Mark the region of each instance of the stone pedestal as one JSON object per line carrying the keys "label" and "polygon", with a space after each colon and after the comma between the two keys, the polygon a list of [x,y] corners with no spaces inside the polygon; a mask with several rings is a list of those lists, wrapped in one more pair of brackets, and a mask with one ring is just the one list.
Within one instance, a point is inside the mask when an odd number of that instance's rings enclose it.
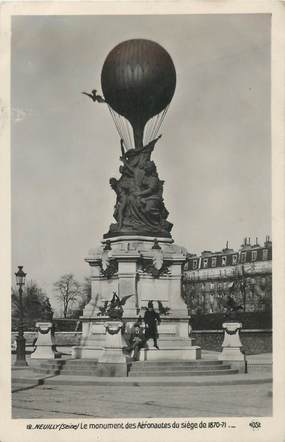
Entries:
{"label": "stone pedestal", "polygon": [[72,347],[72,357],[77,358],[98,359],[102,353],[104,345],[105,345],[106,331],[104,324],[109,318],[105,317],[89,317],[87,318],[82,318],[82,337],[80,345]]}
{"label": "stone pedestal", "polygon": [[[102,241],[102,245],[96,249],[90,250],[87,260],[91,268],[92,297],[90,303],[84,308],[83,318],[97,316],[105,301],[110,301],[114,290],[120,297],[133,294],[124,307],[124,317],[137,317],[140,309],[146,307],[149,300],[161,301],[164,307],[168,308],[171,316],[184,317],[188,316],[186,305],[181,296],[181,282],[182,266],[186,260],[187,250],[173,243],[173,239],[161,238],[155,242],[157,238],[135,237],[120,237]],[[160,249],[154,248],[156,243]]]}
{"label": "stone pedestal", "polygon": [[193,339],[188,336],[188,320],[168,317],[164,317],[158,329],[159,337],[158,342],[159,350],[153,346],[153,342],[151,338],[140,352],[140,360],[143,361],[168,360],[196,360],[201,358],[201,348],[192,344]]}
{"label": "stone pedestal", "polygon": [[91,279],[92,295],[90,303],[85,307],[82,318],[82,341],[80,346],[73,349],[73,357],[100,358],[107,337],[104,327],[106,320],[102,315],[106,302],[111,300],[115,291],[121,299],[125,296],[134,295],[128,298],[123,308],[123,321],[131,326],[137,319],[140,314],[142,318],[149,301],[153,301],[156,312],[162,307],[159,344],[161,348],[158,355],[157,351],[149,348],[141,352],[143,359],[196,359],[201,357],[200,347],[192,347],[188,334],[188,326],[189,320],[187,307],[181,295],[181,289],[182,267],[186,260],[187,250],[175,244],[171,238],[135,237],[120,237],[102,241],[102,245],[96,249],[91,250],[86,260],[91,268]]}
{"label": "stone pedestal", "polygon": [[54,336],[52,332],[52,322],[37,322],[36,325],[37,332],[38,334],[36,344],[36,349],[31,355],[31,359],[54,359],[58,356],[55,351],[55,347]]}
{"label": "stone pedestal", "polygon": [[122,333],[123,323],[119,321],[109,321],[104,324],[105,329],[106,333],[105,341],[103,349],[98,359],[97,376],[127,376],[127,363],[126,356],[123,352],[123,348],[127,346],[126,342]]}
{"label": "stone pedestal", "polygon": [[228,361],[244,361],[244,356],[242,352],[241,353],[242,344],[240,340],[239,334],[239,330],[242,328],[242,324],[238,322],[227,322],[222,325],[225,331],[224,338],[222,345],[222,351],[219,356],[219,360]]}

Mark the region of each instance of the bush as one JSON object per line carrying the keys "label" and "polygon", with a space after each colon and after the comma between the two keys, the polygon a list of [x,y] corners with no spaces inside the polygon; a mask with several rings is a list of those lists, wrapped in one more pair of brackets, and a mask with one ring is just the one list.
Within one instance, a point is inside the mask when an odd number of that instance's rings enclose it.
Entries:
{"label": "bush", "polygon": [[[29,281],[24,288],[22,296],[22,309],[24,330],[29,331],[27,330],[34,331],[36,322],[45,321],[51,321],[53,316],[53,311],[51,307],[49,299],[38,285],[34,281]],[[14,331],[18,330],[20,317],[21,308],[19,296],[19,292],[16,288],[12,288],[12,302],[11,306],[12,310],[12,330]]]}
{"label": "bush", "polygon": [[[236,321],[243,323],[243,329],[272,329],[272,312],[238,312],[236,315]],[[227,321],[226,317],[224,313],[213,313],[211,314],[207,314],[195,315],[191,316],[190,322],[193,330],[221,330],[223,322]]]}

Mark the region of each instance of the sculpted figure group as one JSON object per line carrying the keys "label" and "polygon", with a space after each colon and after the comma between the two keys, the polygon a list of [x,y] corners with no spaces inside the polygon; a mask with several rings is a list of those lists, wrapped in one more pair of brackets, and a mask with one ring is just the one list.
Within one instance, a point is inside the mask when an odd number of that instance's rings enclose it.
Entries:
{"label": "sculpted figure group", "polygon": [[121,176],[118,180],[112,177],[110,181],[111,188],[115,191],[117,196],[114,213],[114,217],[117,223],[110,226],[109,236],[116,234],[141,234],[154,236],[170,237],[170,232],[173,225],[167,221],[168,213],[164,205],[162,194],[164,181],[160,180],[158,176],[155,163],[151,159],[151,154],[155,145],[161,136],[159,136],[148,144],[139,149],[129,149],[127,152],[121,139],[121,147],[122,155],[120,159],[123,163],[119,169]]}

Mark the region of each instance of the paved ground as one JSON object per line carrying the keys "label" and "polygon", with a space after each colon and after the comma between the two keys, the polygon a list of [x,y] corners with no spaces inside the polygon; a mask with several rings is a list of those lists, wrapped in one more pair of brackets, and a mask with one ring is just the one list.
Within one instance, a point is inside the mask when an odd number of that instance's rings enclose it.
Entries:
{"label": "paved ground", "polygon": [[130,387],[132,388],[95,386],[91,388],[87,386],[46,386],[30,387],[26,385],[17,385],[17,389],[13,394],[13,418],[98,418],[139,417],[143,418],[158,417],[180,417],[235,416],[270,416],[272,412],[272,389],[270,384],[262,384],[260,385],[241,385],[200,387]]}
{"label": "paved ground", "polygon": [[[187,417],[261,416],[272,416],[272,385],[268,380],[271,376],[270,371],[260,370],[259,364],[270,364],[272,360],[272,355],[266,354],[249,357],[250,369],[248,375],[241,374],[216,377],[220,385],[207,386],[203,385],[192,386],[166,385],[171,382],[171,378],[167,379],[163,386],[132,385],[127,387],[123,385],[69,385],[61,385],[60,376],[54,377],[56,384],[49,384],[37,386],[34,381],[35,375],[31,369],[19,370],[13,370],[13,376],[18,378],[26,372],[26,383],[13,383],[12,406],[12,412],[13,418],[114,418]],[[260,382],[267,377],[267,383],[237,385],[223,385],[224,380],[243,378],[260,378]],[[208,352],[203,356],[208,359],[216,358],[215,352]],[[203,376],[203,381],[209,380],[209,376]],[[126,381],[132,379],[126,377]]]}
{"label": "paved ground", "polygon": [[46,374],[42,375],[34,372],[31,368],[13,370],[12,383],[13,383],[12,392],[18,390],[18,385],[21,384],[31,388],[41,385],[63,386],[61,385],[76,386],[90,386],[90,388],[97,386],[104,386],[109,387],[122,386],[125,388],[155,386],[165,387],[169,386],[173,387],[192,386],[236,385],[253,384],[263,384],[267,383],[272,384],[272,371],[268,368],[263,368],[255,371],[251,366],[248,374],[241,373],[222,375],[215,375],[175,376],[161,376],[117,377],[102,377],[82,375],[71,375],[61,374],[57,375],[51,374]]}

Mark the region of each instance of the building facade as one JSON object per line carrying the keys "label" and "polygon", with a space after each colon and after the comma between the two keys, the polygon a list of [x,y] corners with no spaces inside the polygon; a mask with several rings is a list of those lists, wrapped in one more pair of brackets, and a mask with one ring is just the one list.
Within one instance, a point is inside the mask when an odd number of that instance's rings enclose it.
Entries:
{"label": "building facade", "polygon": [[183,293],[190,314],[202,314],[224,312],[230,295],[234,300],[241,310],[246,312],[263,311],[267,311],[271,309],[272,301],[272,243],[268,235],[263,245],[259,244],[257,238],[253,246],[250,242],[250,237],[245,239],[239,250],[236,251],[228,247],[228,242],[225,249],[217,252],[203,251],[200,256],[189,253],[184,269],[183,276]]}

